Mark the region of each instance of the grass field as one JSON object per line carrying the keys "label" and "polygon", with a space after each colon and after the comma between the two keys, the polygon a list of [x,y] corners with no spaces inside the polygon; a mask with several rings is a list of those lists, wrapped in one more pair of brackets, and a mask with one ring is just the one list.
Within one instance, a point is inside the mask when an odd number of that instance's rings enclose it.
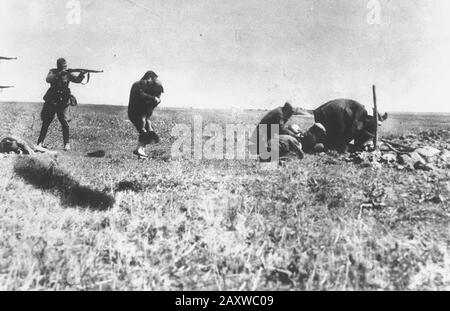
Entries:
{"label": "grass field", "polygon": [[[55,160],[45,156],[22,157],[9,155],[0,157],[0,290],[450,290],[450,171],[400,171],[392,167],[364,167],[343,161],[331,155],[311,155],[300,161],[293,161],[275,170],[262,170],[255,161],[199,160],[172,160],[169,152],[174,139],[170,134],[174,125],[182,123],[191,124],[193,115],[202,115],[205,123],[256,123],[264,112],[201,111],[186,109],[162,109],[155,112],[154,120],[162,143],[149,147],[150,161],[138,161],[132,154],[137,139],[135,129],[127,120],[126,107],[80,106],[73,111],[71,126],[72,153],[61,152]],[[438,133],[432,144],[450,150],[450,116],[430,115],[394,115],[383,126],[383,135],[391,137],[432,130]],[[39,114],[42,104],[2,103],[0,107],[0,137],[12,134],[35,142],[40,128]],[[62,149],[62,136],[59,123],[55,118],[46,142],[49,148]],[[360,205],[373,199],[381,200],[387,205],[379,209],[363,209]],[[306,130],[313,122],[312,118],[295,116],[293,121]],[[87,158],[85,153],[103,149],[108,154],[102,159]],[[445,200],[433,200],[437,195]]]}

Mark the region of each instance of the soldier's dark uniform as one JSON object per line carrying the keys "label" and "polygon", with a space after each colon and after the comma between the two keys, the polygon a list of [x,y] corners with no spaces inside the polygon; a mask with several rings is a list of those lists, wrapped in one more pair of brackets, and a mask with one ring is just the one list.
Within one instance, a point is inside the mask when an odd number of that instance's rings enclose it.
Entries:
{"label": "soldier's dark uniform", "polygon": [[53,120],[55,115],[56,114],[62,126],[64,144],[67,146],[69,142],[69,107],[77,105],[76,98],[71,93],[69,86],[69,82],[80,83],[84,80],[84,74],[75,75],[75,74],[66,72],[65,70],[57,69],[51,69],[46,79],[47,83],[51,85],[44,97],[45,102],[41,112],[42,126],[38,141],[38,145],[42,144],[48,132],[48,128]]}
{"label": "soldier's dark uniform", "polygon": [[[274,137],[274,133],[272,133],[271,126],[274,125],[279,125],[279,135],[288,135],[295,136],[295,133],[289,130],[286,124],[293,114],[293,108],[290,103],[286,103],[283,107],[279,107],[267,113],[259,123],[255,132],[252,139],[255,139],[256,151],[259,156],[260,150],[260,134],[261,136],[261,143],[267,147],[271,141]],[[265,136],[264,132],[260,132],[260,128],[261,124],[267,126],[267,131]]]}
{"label": "soldier's dark uniform", "polygon": [[136,128],[139,134],[139,143],[144,144],[148,144],[156,137],[151,135],[154,134],[150,119],[154,110],[159,104],[160,100],[159,99],[164,90],[161,82],[156,79],[157,75],[152,72],[151,73],[155,79],[152,81],[148,81],[149,73],[146,74],[143,79],[133,84],[131,89],[128,110],[128,115],[130,120]]}

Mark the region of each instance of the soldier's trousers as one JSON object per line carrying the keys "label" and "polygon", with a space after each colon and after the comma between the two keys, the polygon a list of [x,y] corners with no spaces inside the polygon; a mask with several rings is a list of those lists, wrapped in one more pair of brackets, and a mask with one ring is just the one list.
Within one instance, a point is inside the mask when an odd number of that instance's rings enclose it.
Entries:
{"label": "soldier's trousers", "polygon": [[69,121],[70,123],[69,114],[69,110],[70,106],[62,104],[54,104],[51,102],[45,102],[41,114],[42,126],[38,142],[38,144],[43,143],[47,135],[48,129],[54,118],[56,113],[58,119],[61,124],[62,128],[64,144],[69,144]]}

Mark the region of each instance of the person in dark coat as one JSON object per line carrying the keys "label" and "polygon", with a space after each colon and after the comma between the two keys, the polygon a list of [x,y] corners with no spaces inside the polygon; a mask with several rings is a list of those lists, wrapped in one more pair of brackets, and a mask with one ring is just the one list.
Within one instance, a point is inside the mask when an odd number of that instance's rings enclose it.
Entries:
{"label": "person in dark coat", "polygon": [[[279,136],[286,135],[296,137],[297,135],[290,130],[287,125],[288,120],[293,116],[294,110],[293,106],[287,101],[284,106],[276,108],[268,112],[259,123],[252,137],[253,142],[253,146],[256,147],[256,153],[259,157],[261,148],[266,148],[266,150],[270,150],[270,146],[272,141],[275,137],[274,133],[272,133],[272,125],[275,125],[279,127]],[[264,125],[262,128],[261,125]],[[265,126],[266,130],[264,131]]]}
{"label": "person in dark coat", "polygon": [[148,157],[145,151],[145,147],[149,144],[159,142],[159,138],[152,126],[150,118],[153,114],[154,109],[161,103],[161,96],[164,91],[164,89],[161,83],[158,79],[158,75],[152,71],[147,71],[142,79],[134,83],[131,89],[128,110],[128,115],[130,120],[136,128],[139,135],[137,148],[133,153],[140,158],[146,158]]}

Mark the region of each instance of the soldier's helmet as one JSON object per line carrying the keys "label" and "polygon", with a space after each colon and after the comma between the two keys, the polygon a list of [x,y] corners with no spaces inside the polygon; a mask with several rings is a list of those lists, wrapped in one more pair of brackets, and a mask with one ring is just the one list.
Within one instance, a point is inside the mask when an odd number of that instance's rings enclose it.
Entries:
{"label": "soldier's helmet", "polygon": [[293,112],[294,109],[293,108],[292,104],[290,102],[286,102],[283,108],[287,111],[289,111]]}
{"label": "soldier's helmet", "polygon": [[57,67],[58,69],[62,69],[64,65],[65,66],[67,63],[67,61],[63,58],[59,58],[57,61]]}

